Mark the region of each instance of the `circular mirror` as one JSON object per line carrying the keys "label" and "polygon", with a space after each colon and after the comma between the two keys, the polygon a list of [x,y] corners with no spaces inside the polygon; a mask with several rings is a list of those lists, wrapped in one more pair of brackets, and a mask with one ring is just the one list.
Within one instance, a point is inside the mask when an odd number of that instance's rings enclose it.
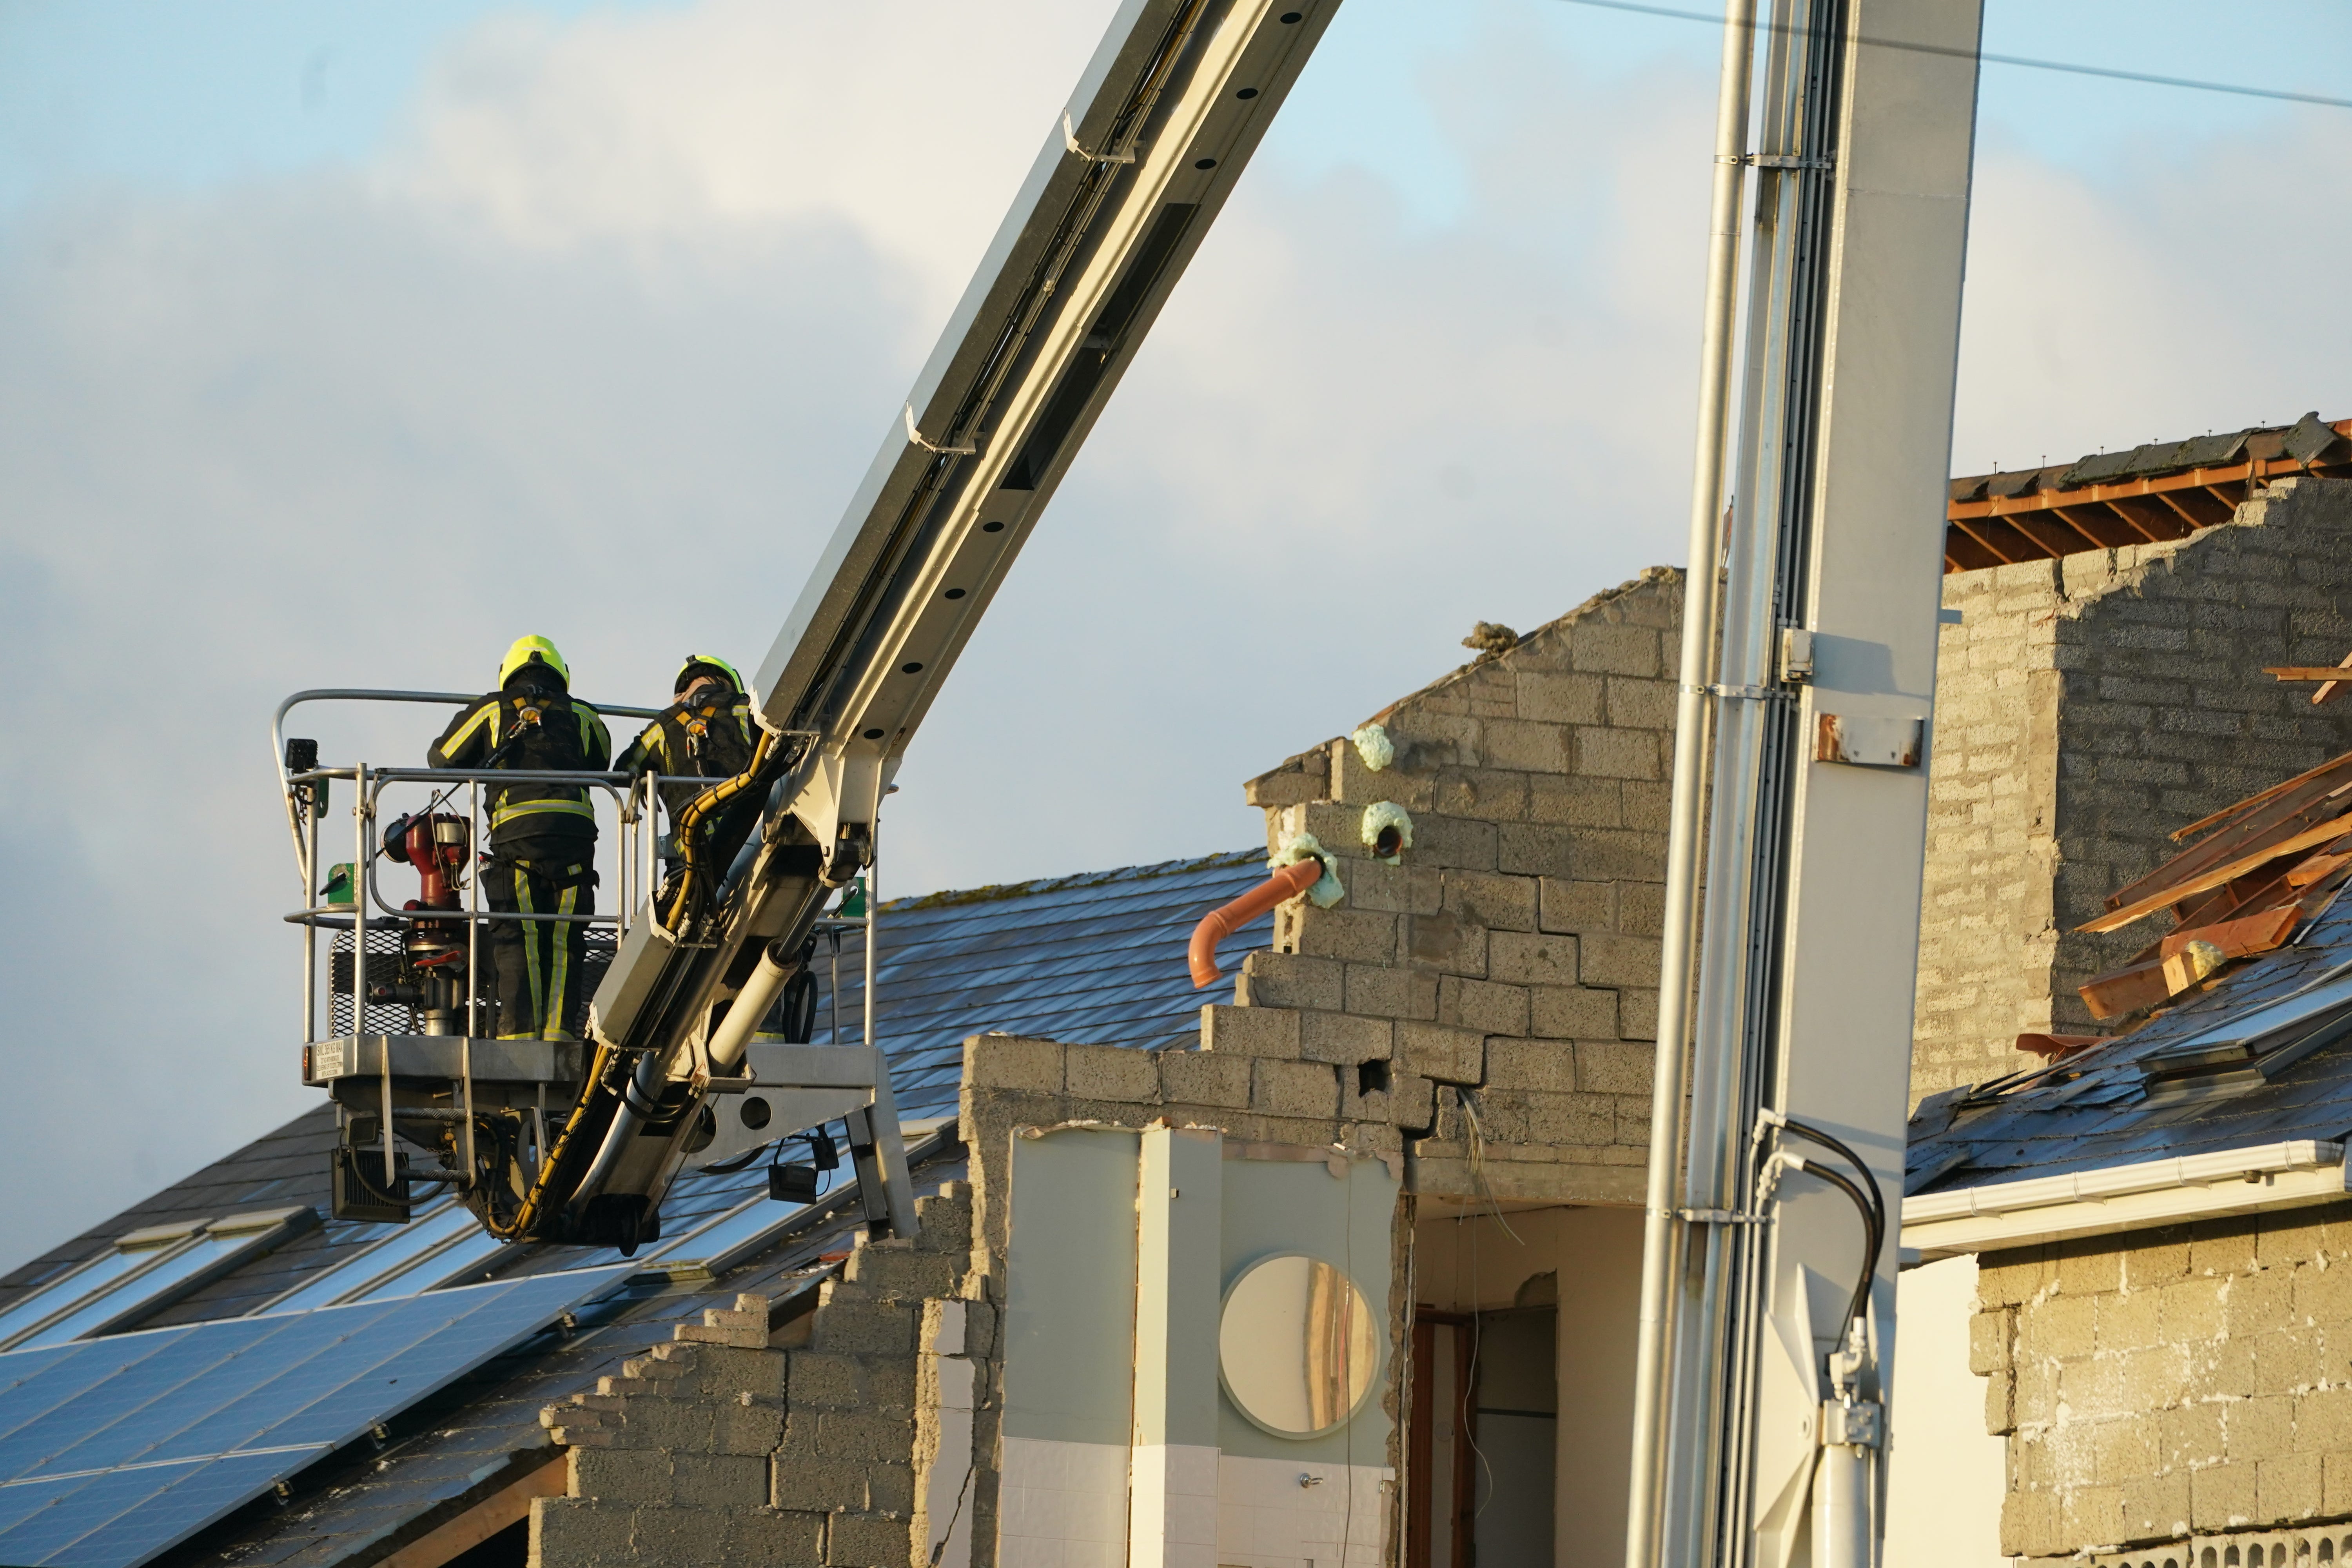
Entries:
{"label": "circular mirror", "polygon": [[1356,1412],[1370,1391],[1381,1353],[1380,1322],[1365,1296],[1341,1270],[1319,1259],[1292,1253],[1262,1259],[1241,1274],[1227,1293],[1219,1327],[1220,1381],[1232,1402],[1252,1423],[1279,1436],[1305,1438],[1338,1428]]}

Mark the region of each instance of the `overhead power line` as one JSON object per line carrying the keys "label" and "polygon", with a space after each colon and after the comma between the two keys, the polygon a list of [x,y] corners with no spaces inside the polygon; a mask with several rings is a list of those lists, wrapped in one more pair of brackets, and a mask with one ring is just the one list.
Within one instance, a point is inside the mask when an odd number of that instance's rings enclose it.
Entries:
{"label": "overhead power line", "polygon": [[[1880,37],[1863,37],[1858,40],[1866,46],[1958,58],[1974,58],[1985,63],[2085,76],[2150,85],[2352,110],[2352,100],[2290,90],[2176,77],[2093,65],[2005,55]],[[1722,26],[1723,16],[1622,0],[1562,0],[1566,3]],[[1757,30],[1808,37],[1811,29],[1765,23],[1750,24]]]}

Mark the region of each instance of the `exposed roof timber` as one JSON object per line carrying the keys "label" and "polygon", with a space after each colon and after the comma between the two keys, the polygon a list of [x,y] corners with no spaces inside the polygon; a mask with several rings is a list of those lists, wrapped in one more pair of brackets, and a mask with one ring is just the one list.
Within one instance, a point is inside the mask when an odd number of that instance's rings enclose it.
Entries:
{"label": "exposed roof timber", "polygon": [[[1969,570],[2120,545],[2183,538],[2199,529],[2223,523],[2256,487],[2273,479],[2294,476],[2352,477],[2352,419],[2251,431],[2031,470],[1956,479],[1948,502],[1947,571]],[[2226,454],[2231,460],[2105,480],[2089,477],[2137,458],[2144,467],[2159,466],[2172,451],[2185,458]]]}
{"label": "exposed roof timber", "polygon": [[568,1477],[567,1458],[559,1451],[551,1459],[541,1454],[520,1455],[504,1474],[520,1472],[520,1478],[496,1489],[482,1500],[380,1562],[377,1568],[442,1568],[455,1558],[529,1517],[532,1498],[564,1496]]}

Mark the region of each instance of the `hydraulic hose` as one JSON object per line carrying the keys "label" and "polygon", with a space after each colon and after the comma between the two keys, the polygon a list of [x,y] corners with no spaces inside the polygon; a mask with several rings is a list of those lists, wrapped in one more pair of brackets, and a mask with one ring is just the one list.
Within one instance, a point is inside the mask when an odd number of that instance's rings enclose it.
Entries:
{"label": "hydraulic hose", "polygon": [[[1848,1145],[1820,1129],[1791,1118],[1783,1117],[1779,1121],[1781,1127],[1831,1150],[1845,1161],[1858,1173],[1867,1194],[1883,1240],[1887,1211],[1882,1192],[1869,1165]],[[1874,1267],[1876,1248],[1874,1245],[1872,1257]]]}
{"label": "hydraulic hose", "polygon": [[527,1237],[544,1206],[551,1173],[559,1168],[573,1139],[579,1133],[594,1098],[594,1087],[600,1082],[614,1055],[609,1047],[599,1046],[584,1079],[585,1086],[551,1148],[545,1153],[512,1220],[501,1226],[487,1212],[481,1217],[486,1229],[502,1240]]}
{"label": "hydraulic hose", "polygon": [[1768,1110],[1759,1121],[1758,1136],[1769,1125],[1826,1147],[1850,1165],[1860,1178],[1859,1184],[1819,1164],[1792,1155],[1782,1156],[1786,1167],[1809,1173],[1843,1191],[1856,1206],[1864,1220],[1865,1245],[1861,1271],[1849,1309],[1848,1322],[1864,1321],[1877,1261],[1885,1238],[1888,1215],[1883,1193],[1869,1165],[1847,1143],[1817,1127]]}
{"label": "hydraulic hose", "polygon": [[1865,1237],[1864,1254],[1845,1319],[1848,1323],[1865,1322],[1878,1252],[1883,1241],[1883,1219],[1858,1184],[1820,1163],[1795,1156],[1782,1156],[1785,1167],[1813,1176],[1843,1193],[1856,1208],[1863,1220]]}
{"label": "hydraulic hose", "polygon": [[702,820],[754,784],[774,750],[776,732],[762,729],[753,754],[743,773],[725,780],[705,791],[679,811],[672,825],[672,837],[684,863],[665,925],[675,933],[682,935],[686,913],[692,908],[694,891],[701,877],[699,830]]}

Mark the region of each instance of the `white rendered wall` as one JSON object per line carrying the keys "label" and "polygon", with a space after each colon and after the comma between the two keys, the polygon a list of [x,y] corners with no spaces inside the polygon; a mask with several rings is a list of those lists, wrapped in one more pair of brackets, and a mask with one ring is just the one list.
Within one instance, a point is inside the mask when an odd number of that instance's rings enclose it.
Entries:
{"label": "white rendered wall", "polygon": [[1898,1337],[1892,1406],[1885,1562],[1891,1568],[2001,1568],[1998,1527],[2005,1485],[2004,1439],[1987,1434],[1984,1424],[1985,1380],[1969,1372],[1969,1327],[1976,1299],[1976,1259],[1964,1255],[1905,1271],[1897,1279]]}

